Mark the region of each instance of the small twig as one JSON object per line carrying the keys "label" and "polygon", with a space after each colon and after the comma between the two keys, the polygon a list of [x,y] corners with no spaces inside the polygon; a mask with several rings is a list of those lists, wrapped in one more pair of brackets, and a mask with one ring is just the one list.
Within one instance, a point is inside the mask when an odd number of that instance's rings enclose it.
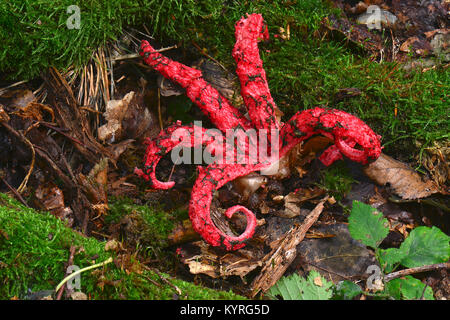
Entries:
{"label": "small twig", "polygon": [[40,87],[34,91],[33,90],[33,95],[35,96],[39,96],[38,95],[43,88],[44,88],[45,84],[46,83],[42,83]]}
{"label": "small twig", "polygon": [[32,152],[32,160],[30,166],[30,168],[27,174],[17,190],[21,194],[25,189],[29,178],[34,167],[35,159],[35,150],[33,144],[20,132],[16,130],[7,123],[4,121],[0,121],[0,122],[7,130],[18,138],[25,144],[27,144],[30,148]]}
{"label": "small twig", "polygon": [[[107,61],[110,73],[110,89],[111,97],[114,97],[114,90],[115,86],[114,79],[114,64],[112,63],[113,61],[109,59],[105,60]],[[109,55],[111,54],[109,48],[108,50],[108,46],[107,48]]]}
{"label": "small twig", "polygon": [[52,125],[46,122],[40,121],[35,121],[38,123],[43,125],[44,126],[57,132],[69,139],[76,143],[85,147],[87,147],[84,143],[73,137],[69,135],[63,131],[64,129],[59,128]]}
{"label": "small twig", "polygon": [[150,39],[154,39],[155,38],[151,36],[149,31],[145,25],[143,25],[144,28],[147,33],[148,34],[146,34],[141,31],[130,27],[131,30],[144,36],[145,37],[146,37]]}
{"label": "small twig", "polygon": [[28,80],[22,80],[24,81],[20,81],[16,83],[10,85],[6,87],[0,89],[0,95],[7,91],[8,90],[12,88],[28,82],[30,81]]}
{"label": "small twig", "polygon": [[109,61],[117,61],[126,60],[138,58],[142,57],[137,53],[132,53],[130,54],[121,55],[117,56],[111,57],[110,56]]}
{"label": "small twig", "polygon": [[[111,57],[107,60],[112,61],[117,61],[133,59],[137,58],[141,58],[141,57],[139,53],[130,53],[132,54],[118,55],[120,56]],[[179,46],[175,45],[172,45],[174,46],[171,46],[155,50],[152,52],[158,53],[170,50],[175,49]]]}
{"label": "small twig", "polygon": [[[333,274],[346,280],[347,280],[351,281],[351,277],[341,274],[332,270],[330,270],[326,268],[322,267],[312,263],[308,262],[307,264],[313,266],[315,268],[319,269],[328,273]],[[331,278],[330,280],[332,280]]]}
{"label": "small twig", "polygon": [[97,235],[105,238],[108,239],[112,238],[112,236],[102,233],[98,232],[94,230],[89,231],[93,234],[96,234]]}
{"label": "small twig", "polygon": [[80,110],[83,110],[97,114],[102,114],[102,112],[98,111],[93,109],[88,106],[84,106],[80,107]]}
{"label": "small twig", "polygon": [[221,63],[211,56],[205,52],[204,51],[195,41],[192,41],[192,44],[198,49],[201,54],[205,56],[209,59],[213,61],[220,66],[223,70],[228,72],[228,71]]}
{"label": "small twig", "polygon": [[[154,37],[150,35],[150,31],[149,30],[145,24],[143,24],[143,27],[146,32],[147,32],[146,36],[150,37],[148,38],[154,39]],[[142,32],[138,31],[139,32],[143,34]]]}
{"label": "small twig", "polygon": [[161,131],[163,130],[162,116],[161,111],[161,103],[160,94],[160,90],[159,86],[157,90],[158,98],[158,115],[159,123]]}
{"label": "small twig", "polygon": [[21,203],[28,207],[29,207],[25,200],[23,198],[20,194],[21,193],[18,193],[16,189],[10,185],[9,184],[2,176],[1,179],[6,186],[10,189]]}
{"label": "small twig", "polygon": [[405,276],[418,273],[444,268],[449,269],[450,267],[450,262],[445,262],[447,263],[442,263],[429,265],[418,267],[411,268],[398,271],[390,273],[384,277],[385,282],[388,282],[394,279]]}
{"label": "small twig", "polygon": [[154,285],[158,287],[159,288],[161,288],[161,284],[158,283],[149,277],[144,275],[145,278]]}
{"label": "small twig", "polygon": [[30,176],[34,168],[35,160],[35,150],[32,143],[25,137],[24,138],[26,142],[30,148],[32,153],[32,158],[29,170],[28,170],[27,174],[24,179],[20,185],[17,190],[20,193],[22,193],[25,189],[28,182]]}
{"label": "small twig", "polygon": [[427,199],[399,199],[393,196],[392,196],[387,199],[390,201],[396,203],[409,203],[413,202],[418,203],[423,203],[428,205],[437,207],[447,212],[450,212],[450,208],[445,205],[445,204],[437,202],[431,198]]}
{"label": "small twig", "polygon": [[419,300],[424,300],[424,298],[425,292],[428,286],[428,283],[426,283],[423,289],[421,296]]}
{"label": "small twig", "polygon": [[161,275],[158,270],[151,268],[145,265],[143,265],[145,269],[146,269],[149,271],[155,272],[162,281],[174,289],[175,289],[178,294],[179,295],[181,296],[182,295],[182,291],[176,286],[173,284],[166,278]]}
{"label": "small twig", "polygon": [[127,77],[124,76],[126,75],[123,75],[118,79],[115,81],[118,83]]}
{"label": "small twig", "polygon": [[174,172],[175,166],[175,164],[173,164],[172,168],[167,181],[171,181],[172,176]]}
{"label": "small twig", "polygon": [[[75,246],[71,246],[70,249],[70,253],[67,265],[70,266],[73,264],[73,261],[75,253],[76,248]],[[66,287],[66,286],[65,282],[64,284],[57,293],[55,300],[60,300],[64,291]],[[67,273],[66,274],[67,276]]]}
{"label": "small twig", "polygon": [[103,48],[100,48],[99,51],[100,51],[101,63],[102,69],[101,67],[102,75],[103,87],[106,94],[105,97],[106,97],[104,101],[105,101],[105,106],[110,99],[111,101],[111,94],[109,90],[109,86],[108,69],[107,67],[105,53]]}

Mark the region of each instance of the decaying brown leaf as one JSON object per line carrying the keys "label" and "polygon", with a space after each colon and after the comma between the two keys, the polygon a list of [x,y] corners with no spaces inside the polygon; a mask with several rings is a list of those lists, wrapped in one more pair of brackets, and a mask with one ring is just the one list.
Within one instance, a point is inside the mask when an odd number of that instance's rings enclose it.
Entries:
{"label": "decaying brown leaf", "polygon": [[296,198],[292,196],[292,192],[285,197],[284,198],[285,202],[285,206],[284,210],[281,215],[277,213],[277,216],[280,216],[286,218],[292,218],[296,216],[300,215],[301,210],[300,205]]}
{"label": "decaying brown leaf", "polygon": [[333,143],[332,139],[322,136],[316,136],[309,139],[302,145],[301,150],[298,150],[294,162],[295,167],[299,173],[300,178],[304,175],[301,175],[307,172],[303,168],[304,166],[316,158],[317,158],[317,154],[324,150],[329,144]]}
{"label": "decaying brown leaf", "polygon": [[418,199],[430,196],[432,194],[439,192],[439,189],[432,180],[424,181],[417,172],[416,172],[407,165],[384,154],[381,154],[379,158],[374,162],[366,166],[364,169],[365,174],[379,184],[383,186],[389,184],[396,194],[405,199]]}
{"label": "decaying brown leaf", "polygon": [[[181,261],[188,266],[191,273],[194,274],[205,274],[213,278],[225,278],[229,276],[238,276],[242,278],[249,273],[249,272],[262,265],[261,260],[264,255],[264,251],[255,248],[249,249],[243,248],[238,251],[230,252],[224,255],[203,241],[198,241],[190,244],[190,248],[184,248],[180,250],[181,257]],[[195,251],[191,249],[195,247]]]}
{"label": "decaying brown leaf", "polygon": [[342,101],[355,97],[359,96],[363,93],[362,92],[360,89],[356,88],[340,88],[336,93],[334,97],[335,101],[338,102]]}
{"label": "decaying brown leaf", "polygon": [[413,52],[417,54],[418,55],[423,55],[427,54],[431,52],[432,48],[428,41],[424,40],[425,39],[420,39],[416,36],[407,39],[400,47],[400,51],[410,53],[408,52]]}
{"label": "decaying brown leaf", "polygon": [[337,223],[335,224],[322,224],[317,226],[314,231],[316,233],[321,233],[326,235],[326,240],[322,237],[307,237],[297,247],[297,252],[301,252],[301,259],[296,260],[290,267],[294,269],[302,269],[306,272],[312,270],[316,270],[322,274],[325,278],[335,283],[342,280],[359,279],[364,278],[368,266],[376,263],[375,257],[372,251],[358,242],[353,240],[349,232],[346,224]]}
{"label": "decaying brown leaf", "polygon": [[121,100],[112,100],[108,101],[104,115],[107,122],[106,124],[98,128],[98,136],[101,141],[105,141],[111,143],[119,141],[125,138],[129,138],[133,139],[141,136],[153,126],[156,122],[155,118],[144,104],[144,100],[142,95],[133,91],[129,91]]}
{"label": "decaying brown leaf", "polygon": [[195,232],[189,219],[186,219],[176,225],[169,235],[168,238],[170,244],[174,245],[183,243],[188,242],[193,240],[197,240],[200,238],[198,233]]}
{"label": "decaying brown leaf", "polygon": [[125,152],[128,148],[135,140],[133,139],[127,139],[118,143],[108,146],[108,150],[110,151],[114,158],[114,160],[118,160],[121,154]]}
{"label": "decaying brown leaf", "polygon": [[73,213],[71,208],[65,206],[63,192],[57,186],[52,183],[48,183],[47,185],[39,185],[35,192],[35,196],[38,201],[40,206],[45,210],[49,211],[53,215],[62,220],[66,222],[69,227],[73,226],[74,220]]}
{"label": "decaying brown leaf", "polygon": [[129,105],[135,94],[136,93],[132,91],[127,94],[120,100],[112,100],[108,101],[104,115],[107,122],[106,124],[98,128],[98,136],[100,140],[104,141],[113,142],[121,139],[122,133],[122,121],[128,109]]}
{"label": "decaying brown leaf", "polygon": [[281,217],[288,218],[292,218],[301,214],[301,204],[306,201],[317,197],[323,194],[324,190],[318,187],[316,187],[311,189],[307,188],[301,189],[290,193],[283,198],[284,202],[284,212],[277,212],[276,215]]}
{"label": "decaying brown leaf", "polygon": [[37,99],[36,98],[31,90],[27,89],[18,89],[16,90],[12,90],[6,93],[2,94],[2,98],[6,98],[11,101],[10,102],[10,106],[16,109],[21,109],[25,107],[31,102],[35,101]]}
{"label": "decaying brown leaf", "polygon": [[450,141],[445,141],[439,142],[435,141],[431,147],[425,148],[421,158],[421,162],[424,167],[429,171],[434,182],[444,190],[449,181],[450,175]]}

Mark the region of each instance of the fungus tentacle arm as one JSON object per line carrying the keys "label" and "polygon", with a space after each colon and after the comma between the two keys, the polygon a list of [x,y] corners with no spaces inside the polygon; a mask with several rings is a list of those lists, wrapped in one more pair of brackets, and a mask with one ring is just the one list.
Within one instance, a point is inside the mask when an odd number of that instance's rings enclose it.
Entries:
{"label": "fungus tentacle arm", "polygon": [[156,189],[168,189],[174,186],[175,182],[171,181],[167,182],[161,182],[156,177],[156,167],[163,156],[171,151],[176,147],[183,147],[187,148],[198,147],[211,144],[210,148],[214,147],[214,138],[208,134],[205,128],[200,127],[193,125],[185,126],[181,125],[181,121],[160,132],[157,138],[153,139],[149,139],[146,141],[147,147],[145,154],[145,165],[144,170],[135,168],[135,173],[146,180],[150,182],[151,186]]}
{"label": "fungus tentacle arm", "polygon": [[226,234],[217,227],[212,220],[210,214],[213,193],[226,183],[240,177],[264,168],[266,164],[249,165],[233,164],[222,165],[218,164],[212,164],[205,168],[199,166],[199,175],[193,187],[190,201],[189,214],[194,230],[202,236],[204,240],[213,246],[221,246],[228,250],[236,250],[245,246],[245,242],[253,236],[257,223],[255,215],[248,209],[239,205],[229,208],[224,214],[230,219],[233,214],[239,211],[245,214],[247,221],[246,229],[240,236],[231,236]]}
{"label": "fungus tentacle arm", "polygon": [[[374,133],[372,129],[360,119],[346,112],[334,109],[327,109],[319,107],[296,113],[284,126],[281,131],[282,143],[283,147],[281,153],[284,154],[298,143],[316,134],[321,134],[333,140],[335,144],[325,151],[321,158],[322,162],[327,165],[339,159],[344,155],[353,161],[359,162],[365,164],[378,158],[381,152],[380,137]],[[357,150],[356,146],[360,147]]]}
{"label": "fungus tentacle arm", "polygon": [[265,71],[263,68],[263,63],[260,57],[258,47],[258,41],[269,38],[267,27],[264,22],[262,15],[258,14],[251,14],[246,18],[242,18],[235,24],[235,34],[236,40],[232,55],[237,64],[236,72],[238,76],[241,86],[241,94],[254,127],[258,129],[279,129],[279,124],[275,116],[275,111],[277,107],[271,95],[268,85]]}
{"label": "fungus tentacle arm", "polygon": [[237,108],[231,105],[228,100],[224,97],[214,88],[203,79],[201,71],[172,60],[155,51],[156,50],[145,39],[141,43],[141,49],[140,53],[144,58],[144,62],[151,66],[165,77],[177,83],[186,89],[186,94],[210,119],[215,126],[222,131],[233,128],[240,127],[244,129],[248,129],[252,127],[250,121],[241,115]]}

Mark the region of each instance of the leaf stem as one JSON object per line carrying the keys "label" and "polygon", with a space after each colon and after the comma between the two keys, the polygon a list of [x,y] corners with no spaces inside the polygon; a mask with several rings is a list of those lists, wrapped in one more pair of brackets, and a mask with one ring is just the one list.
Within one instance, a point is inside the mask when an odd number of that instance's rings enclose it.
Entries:
{"label": "leaf stem", "polygon": [[85,271],[99,267],[103,266],[112,262],[113,260],[113,258],[111,256],[110,258],[103,262],[90,266],[83,268],[77,271],[72,273],[62,280],[58,285],[55,290],[57,293],[64,283],[65,283],[73,278],[77,275]]}

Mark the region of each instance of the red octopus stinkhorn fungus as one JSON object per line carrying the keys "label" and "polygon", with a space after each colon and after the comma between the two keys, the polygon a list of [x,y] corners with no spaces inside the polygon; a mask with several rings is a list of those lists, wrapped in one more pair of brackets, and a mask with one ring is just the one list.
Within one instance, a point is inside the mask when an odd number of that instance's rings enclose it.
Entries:
{"label": "red octopus stinkhorn fungus", "polygon": [[[334,141],[334,144],[324,151],[319,159],[327,166],[344,156],[352,160],[365,164],[378,158],[381,152],[380,139],[363,121],[352,115],[336,109],[315,108],[299,112],[285,123],[280,123],[275,116],[277,107],[271,96],[257,46],[259,40],[268,39],[268,31],[261,14],[251,14],[237,22],[235,28],[236,42],[232,54],[237,64],[236,70],[241,86],[241,93],[249,114],[250,120],[246,118],[217,91],[203,79],[201,71],[194,69],[172,60],[160,54],[145,40],[141,43],[141,55],[146,63],[166,77],[177,83],[186,89],[186,94],[210,119],[217,128],[224,133],[228,130],[279,130],[278,141],[269,140],[266,147],[272,152],[276,146],[280,146],[277,158],[265,156],[258,160],[246,163],[231,163],[214,162],[205,168],[199,166],[199,175],[193,187],[190,201],[189,214],[194,229],[212,246],[221,246],[228,250],[236,250],[245,246],[246,241],[252,237],[257,225],[255,215],[245,207],[238,205],[228,209],[225,214],[229,219],[237,211],[244,213],[247,219],[246,229],[240,236],[229,236],[216,227],[210,216],[210,208],[214,192],[228,182],[255,171],[266,169],[300,142],[314,135],[321,134]],[[157,180],[155,173],[156,167],[161,157],[178,146],[191,147],[206,145],[217,153],[236,152],[237,147],[226,142],[219,143],[202,128],[194,125],[183,126],[178,122],[161,132],[157,138],[147,141],[148,146],[146,152],[144,169],[135,169],[136,173],[151,183],[152,188],[165,189],[173,187],[174,182],[162,182]],[[181,139],[174,139],[173,134],[178,129],[186,130],[191,136]],[[239,145],[240,152],[247,152],[254,141],[250,140],[243,145]]]}

